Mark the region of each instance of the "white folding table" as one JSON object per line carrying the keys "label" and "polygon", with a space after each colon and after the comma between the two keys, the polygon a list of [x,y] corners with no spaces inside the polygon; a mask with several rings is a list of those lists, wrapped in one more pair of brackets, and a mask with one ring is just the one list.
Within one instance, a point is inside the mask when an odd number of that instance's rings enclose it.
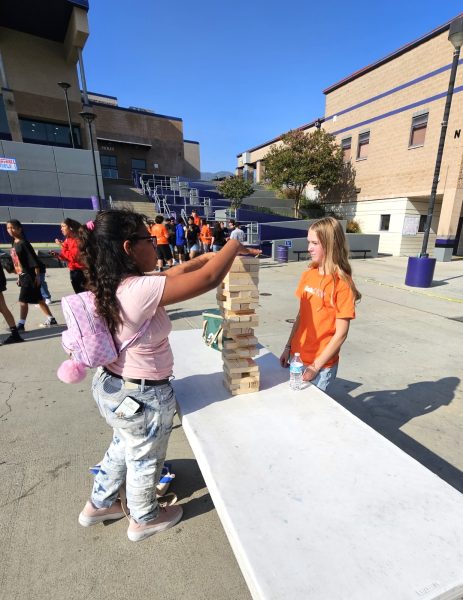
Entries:
{"label": "white folding table", "polygon": [[282,369],[274,355],[263,348],[257,360],[261,374],[261,389],[257,393],[231,397],[222,383],[221,354],[204,346],[200,330],[172,332],[171,341],[175,359],[174,386],[183,427],[201,470],[217,511],[253,598],[271,600],[458,600],[463,599],[463,496],[453,488],[313,386],[297,392],[289,391],[288,370]]}

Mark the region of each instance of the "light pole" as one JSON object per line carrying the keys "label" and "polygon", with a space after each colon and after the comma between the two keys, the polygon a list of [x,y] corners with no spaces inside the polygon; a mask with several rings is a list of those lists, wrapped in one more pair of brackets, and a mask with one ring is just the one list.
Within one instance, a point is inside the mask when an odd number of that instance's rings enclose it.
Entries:
{"label": "light pole", "polygon": [[427,247],[430,231],[437,190],[447,129],[449,116],[452,100],[456,75],[460,53],[460,49],[463,43],[463,17],[459,17],[450,23],[449,34],[449,41],[453,44],[454,48],[453,59],[450,76],[443,119],[441,126],[441,130],[433,180],[424,233],[422,249],[420,256],[427,257]]}
{"label": "light pole", "polygon": [[442,123],[431,191],[428,207],[427,217],[424,230],[422,249],[418,257],[409,257],[407,272],[405,284],[415,287],[430,287],[433,277],[436,259],[430,258],[427,252],[427,248],[431,227],[442,160],[447,129],[455,82],[461,46],[463,45],[463,17],[458,17],[451,22],[449,29],[449,34],[448,38],[454,47],[453,59],[451,69]]}
{"label": "light pole", "polygon": [[87,109],[90,108],[84,106],[84,110],[79,114],[86,122],[88,126],[91,148],[92,155],[94,168],[94,172],[96,184],[98,203],[97,210],[101,210],[101,197],[99,187],[98,175],[95,156],[94,146],[91,125],[94,120],[95,120],[96,116],[94,112]]}
{"label": "light pole", "polygon": [[69,104],[68,95],[68,89],[72,86],[68,83],[63,81],[59,82],[58,81],[58,86],[62,88],[64,92],[68,119],[68,122],[70,134],[71,139],[72,147],[75,148],[74,138],[71,119]]}

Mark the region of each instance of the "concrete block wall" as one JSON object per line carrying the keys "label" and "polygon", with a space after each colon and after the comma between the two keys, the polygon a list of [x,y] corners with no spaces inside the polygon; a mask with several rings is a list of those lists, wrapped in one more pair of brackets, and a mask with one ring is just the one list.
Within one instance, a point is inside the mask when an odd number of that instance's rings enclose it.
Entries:
{"label": "concrete block wall", "polygon": [[[52,196],[64,198],[83,198],[97,195],[95,174],[91,151],[54,147],[36,144],[21,143],[2,140],[0,144],[0,155],[7,158],[15,158],[18,166],[18,172],[0,172],[0,194],[10,194],[16,196]],[[96,151],[95,156],[99,178],[100,194],[103,190],[99,155]]]}

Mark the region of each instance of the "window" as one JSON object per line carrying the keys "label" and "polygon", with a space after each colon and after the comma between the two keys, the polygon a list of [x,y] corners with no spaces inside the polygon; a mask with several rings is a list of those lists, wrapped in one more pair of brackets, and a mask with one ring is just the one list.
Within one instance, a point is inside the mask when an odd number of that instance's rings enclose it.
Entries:
{"label": "window", "polygon": [[344,163],[348,163],[351,159],[351,146],[352,138],[350,137],[342,140],[341,141],[341,146],[343,153],[343,161]]}
{"label": "window", "polygon": [[132,159],[131,163],[132,173],[133,174],[136,172],[140,174],[145,173],[146,173],[146,160],[144,159]]}
{"label": "window", "polygon": [[423,146],[424,144],[427,126],[428,118],[428,112],[412,116],[412,122],[410,134],[409,145],[410,148]]}
{"label": "window", "polygon": [[367,158],[368,154],[369,141],[370,137],[370,132],[368,131],[359,134],[358,142],[357,155],[357,160],[363,160]]}
{"label": "window", "polygon": [[[72,148],[72,142],[68,125],[59,124],[29,119],[20,118],[19,120],[22,136],[24,142],[63,147],[68,147]],[[75,147],[82,148],[80,133],[80,129],[77,125],[72,127],[73,132]]]}
{"label": "window", "polygon": [[418,232],[424,232],[427,219],[427,215],[420,215],[419,225],[418,228]]}
{"label": "window", "polygon": [[117,164],[117,157],[110,155],[100,155],[101,168],[102,172],[102,178],[119,179]]}
{"label": "window", "polygon": [[390,221],[390,214],[382,214],[380,217],[380,225],[379,230],[382,231],[389,231]]}

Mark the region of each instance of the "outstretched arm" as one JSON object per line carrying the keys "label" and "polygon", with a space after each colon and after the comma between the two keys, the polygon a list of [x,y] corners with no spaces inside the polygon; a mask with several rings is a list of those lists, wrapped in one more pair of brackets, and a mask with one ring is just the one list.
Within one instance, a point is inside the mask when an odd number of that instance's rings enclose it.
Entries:
{"label": "outstretched arm", "polygon": [[235,240],[229,243],[218,253],[203,255],[191,261],[191,264],[186,263],[173,268],[166,273],[166,281],[163,295],[160,305],[164,306],[189,299],[200,295],[216,287],[224,278],[230,269],[234,259],[239,254],[254,256],[258,255],[262,251],[244,246]]}

